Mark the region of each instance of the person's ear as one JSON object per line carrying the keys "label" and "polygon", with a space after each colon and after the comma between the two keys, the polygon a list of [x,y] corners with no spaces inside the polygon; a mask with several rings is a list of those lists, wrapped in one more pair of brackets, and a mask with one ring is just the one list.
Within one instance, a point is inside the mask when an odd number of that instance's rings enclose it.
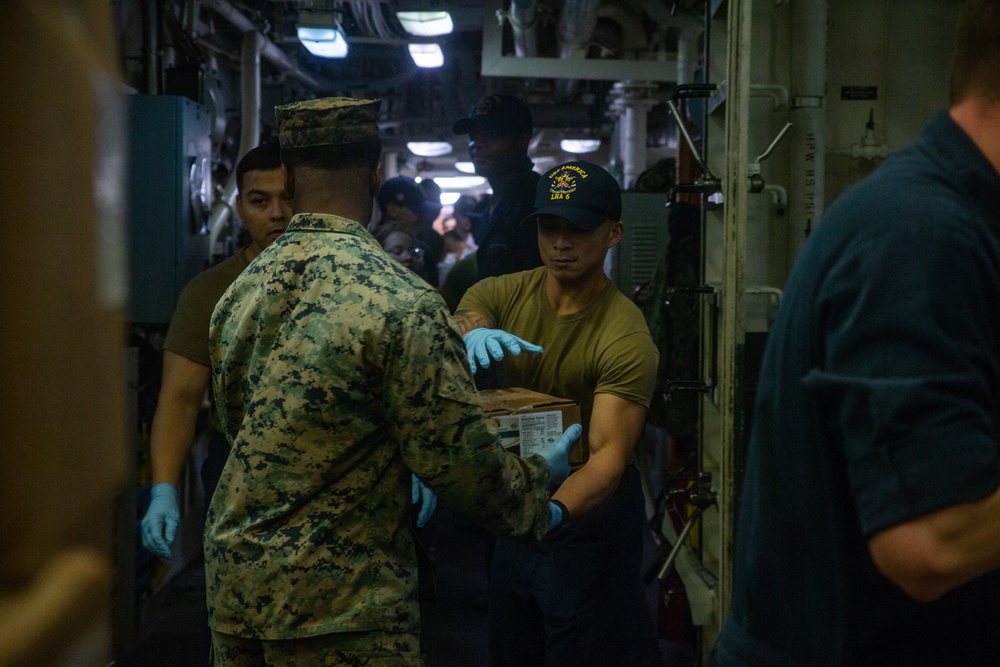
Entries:
{"label": "person's ear", "polygon": [[609,249],[615,247],[621,240],[623,236],[623,222],[619,220],[612,222],[608,237],[608,244],[607,246]]}
{"label": "person's ear", "polygon": [[374,170],[370,173],[369,180],[370,196],[373,198],[377,196],[383,179],[383,164],[380,160],[377,164]]}

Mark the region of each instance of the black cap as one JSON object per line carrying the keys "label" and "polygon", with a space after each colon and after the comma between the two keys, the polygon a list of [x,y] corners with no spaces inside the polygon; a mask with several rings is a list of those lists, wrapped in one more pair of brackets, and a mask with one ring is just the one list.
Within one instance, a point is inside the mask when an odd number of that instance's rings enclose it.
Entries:
{"label": "black cap", "polygon": [[476,221],[483,217],[483,213],[480,204],[476,198],[470,195],[461,195],[452,208],[455,214],[462,215]]}
{"label": "black cap", "polygon": [[424,202],[424,194],[415,180],[406,176],[396,176],[383,182],[377,196],[378,203],[383,212],[389,203],[393,203],[411,210],[419,215]]}
{"label": "black cap", "polygon": [[527,105],[516,97],[503,94],[494,94],[482,98],[473,108],[469,117],[456,121],[453,126],[453,133],[458,134],[469,134],[473,129],[482,128],[501,136],[513,133],[531,133],[533,126],[531,112]]}
{"label": "black cap", "polygon": [[565,218],[578,227],[587,230],[595,229],[608,220],[621,220],[621,190],[619,184],[606,170],[595,164],[584,161],[572,161],[559,166],[546,173],[539,181],[536,191],[534,212],[521,222],[527,223],[542,215],[549,215]]}

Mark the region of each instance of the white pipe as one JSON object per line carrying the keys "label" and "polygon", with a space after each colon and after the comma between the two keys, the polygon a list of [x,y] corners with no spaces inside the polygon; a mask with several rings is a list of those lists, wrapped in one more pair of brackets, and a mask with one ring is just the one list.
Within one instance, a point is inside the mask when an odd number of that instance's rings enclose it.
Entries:
{"label": "white pipe", "polygon": [[622,129],[621,139],[623,170],[623,184],[626,189],[632,189],[638,176],[646,168],[646,119],[647,109],[645,105],[625,104],[621,119]]}
{"label": "white pipe", "polygon": [[769,194],[776,209],[777,215],[784,215],[787,204],[787,192],[785,188],[779,185],[768,184],[764,186],[763,191],[764,192]]}
{"label": "white pipe", "polygon": [[777,110],[784,106],[787,106],[789,101],[789,94],[787,88],[779,84],[751,84],[750,89],[750,97],[759,97],[766,96],[772,98],[772,110]]}
{"label": "white pipe", "polygon": [[537,56],[537,31],[535,27],[537,8],[536,0],[512,0],[510,5],[509,18],[511,26],[516,57],[532,57]]}
{"label": "white pipe", "polygon": [[787,253],[789,267],[793,263],[805,238],[821,217],[824,208],[825,182],[826,133],[825,102],[828,7],[828,0],[797,0],[790,3],[792,43],[802,47],[793,49],[791,61],[791,101],[789,118],[793,125],[790,135],[790,176],[788,197],[790,230]]}
{"label": "white pipe", "polygon": [[[261,51],[264,40],[263,36],[255,31],[244,32],[241,47],[241,135],[237,162],[250,150],[258,145],[260,136],[261,80]],[[235,166],[211,211],[208,224],[210,232],[209,251],[212,256],[223,253],[224,249],[216,249],[216,244],[231,215],[238,191]]]}
{"label": "white pipe", "polygon": [[698,39],[701,33],[693,29],[686,28],[681,30],[678,36],[677,49],[677,85],[689,84],[694,82],[694,74],[698,65]]}
{"label": "white pipe", "polygon": [[[262,56],[281,71],[283,75],[295,77],[313,88],[321,88],[319,81],[309,74],[303,71],[272,41],[265,39],[261,52]],[[243,33],[257,31],[256,26],[227,0],[203,0],[203,4],[217,13]]]}
{"label": "white pipe", "polygon": [[383,153],[382,159],[383,163],[383,179],[386,180],[399,175],[398,158],[398,152],[388,151]]}

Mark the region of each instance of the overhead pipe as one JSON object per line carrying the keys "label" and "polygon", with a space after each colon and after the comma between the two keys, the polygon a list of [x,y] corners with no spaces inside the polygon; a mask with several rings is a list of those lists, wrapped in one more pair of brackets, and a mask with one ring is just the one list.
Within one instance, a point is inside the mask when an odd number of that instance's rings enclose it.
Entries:
{"label": "overhead pipe", "polygon": [[790,136],[791,165],[788,198],[789,221],[792,227],[787,250],[788,266],[793,263],[802,244],[823,213],[825,192],[826,126],[825,96],[826,92],[828,23],[828,0],[790,3],[792,43],[799,46],[791,53],[791,100],[789,118],[793,125]]}
{"label": "overhead pipe", "polygon": [[[568,0],[563,3],[558,24],[559,57],[564,59],[585,58],[585,45],[592,35],[596,25],[599,0]],[[557,101],[570,102],[575,98],[579,83],[577,79],[561,79],[556,82],[556,86],[554,94]]]}
{"label": "overhead pipe", "polygon": [[[284,51],[270,40],[264,38],[260,55],[278,69],[285,76],[293,76],[312,88],[322,88],[321,83],[313,76],[301,70]],[[203,5],[211,9],[231,24],[242,33],[257,32],[257,28],[252,21],[243,14],[227,0],[203,0]]]}
{"label": "overhead pipe", "polygon": [[537,12],[537,0],[512,0],[508,16],[512,30],[515,53],[516,57],[534,57],[538,55],[537,44],[537,31],[535,27]]}
{"label": "overhead pipe", "polygon": [[678,35],[677,58],[677,86],[694,83],[694,75],[699,64],[698,41],[702,31],[689,28],[682,28]]}
{"label": "overhead pipe", "polygon": [[650,109],[658,103],[655,97],[657,89],[656,84],[638,81],[624,81],[615,83],[612,89],[612,94],[615,98],[611,105],[618,118],[620,156],[622,167],[622,189],[632,189],[639,175],[647,168],[647,118]]}
{"label": "overhead pipe", "polygon": [[[622,35],[623,39],[622,50],[634,56],[647,48],[646,28],[639,14],[630,6],[621,0],[603,0],[596,11],[596,19],[607,19],[616,24],[622,29]],[[624,53],[618,56],[623,57]]]}
{"label": "overhead pipe", "polygon": [[[238,159],[243,157],[247,152],[258,145],[261,127],[260,119],[261,99],[261,50],[265,39],[257,30],[244,32],[241,47],[241,132]],[[211,255],[222,254],[216,251],[216,244],[231,215],[238,191],[236,172],[234,168],[209,215],[208,227],[210,236],[208,245]]]}

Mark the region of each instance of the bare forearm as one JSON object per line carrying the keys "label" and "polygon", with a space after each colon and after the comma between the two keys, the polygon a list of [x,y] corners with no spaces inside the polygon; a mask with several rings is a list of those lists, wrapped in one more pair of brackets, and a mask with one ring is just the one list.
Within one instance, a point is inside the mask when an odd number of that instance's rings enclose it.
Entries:
{"label": "bare forearm", "polygon": [[494,328],[494,324],[482,315],[476,312],[468,310],[459,310],[454,314],[453,318],[463,336],[474,329],[479,328]]}
{"label": "bare forearm", "polygon": [[578,517],[583,515],[595,508],[615,491],[625,466],[619,464],[591,459],[584,467],[569,476],[552,497],[565,505],[571,516]]}
{"label": "bare forearm", "polygon": [[960,504],[901,524],[875,534],[869,541],[870,554],[881,572],[917,601],[931,601],[957,587],[993,570],[1000,569],[1000,488],[992,495],[981,501]]}
{"label": "bare forearm", "polygon": [[564,504],[572,516],[579,516],[593,509],[614,492],[626,467],[631,460],[645,422],[646,407],[606,393],[599,393],[595,395],[588,435],[589,453],[587,464],[564,481],[553,497]]}
{"label": "bare forearm", "polygon": [[150,449],[153,485],[164,482],[176,484],[192,446],[198,414],[210,381],[210,371],[209,367],[169,351],[165,351],[161,387],[150,433]]}
{"label": "bare forearm", "polygon": [[152,423],[150,437],[150,450],[153,485],[165,482],[177,484],[185,462],[191,450],[195,432],[197,419],[200,409],[200,400],[196,402],[180,400],[172,397],[165,397],[161,394]]}

